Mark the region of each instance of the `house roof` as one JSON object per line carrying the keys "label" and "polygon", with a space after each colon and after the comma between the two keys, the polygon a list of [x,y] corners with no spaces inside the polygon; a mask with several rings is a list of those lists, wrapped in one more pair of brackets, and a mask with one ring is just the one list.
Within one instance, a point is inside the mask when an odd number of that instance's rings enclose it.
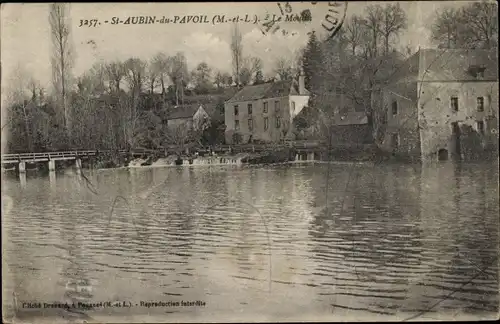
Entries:
{"label": "house roof", "polygon": [[201,106],[200,104],[192,104],[190,105],[183,105],[174,107],[170,109],[168,116],[168,120],[179,119],[183,119],[192,118]]}
{"label": "house roof", "polygon": [[420,50],[419,67],[419,80],[442,81],[466,81],[477,80],[476,76],[471,73],[469,69],[474,66],[485,67],[483,80],[498,80],[498,55],[496,51],[477,49],[460,49],[456,50],[444,49],[435,50],[435,49]]}
{"label": "house roof", "polygon": [[391,83],[395,82],[410,81],[471,81],[478,80],[474,74],[470,71],[471,68],[478,67],[484,69],[484,75],[480,80],[494,81],[498,80],[498,55],[496,51],[480,49],[421,49],[407,60],[395,74],[391,79]]}
{"label": "house roof", "polygon": [[[291,95],[299,95],[298,86],[297,82],[293,80],[288,80],[286,81],[278,81],[254,85],[245,86],[230,99],[227,101],[228,103],[235,102],[248,101],[260,99],[272,98],[285,97]],[[307,94],[310,92],[306,92],[306,96]]]}
{"label": "house roof", "polygon": [[216,91],[216,92],[210,94],[196,95],[186,96],[184,99],[184,104],[193,104],[195,103],[203,105],[213,103],[223,102],[229,99],[235,95],[239,90],[235,87],[227,87],[229,88],[224,88]]}

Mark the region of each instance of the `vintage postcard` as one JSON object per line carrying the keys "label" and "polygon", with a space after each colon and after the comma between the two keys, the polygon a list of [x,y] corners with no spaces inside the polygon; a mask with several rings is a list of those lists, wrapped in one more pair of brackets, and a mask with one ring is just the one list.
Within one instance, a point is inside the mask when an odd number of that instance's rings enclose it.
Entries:
{"label": "vintage postcard", "polygon": [[2,318],[5,323],[110,323],[225,322],[490,320],[499,318],[498,41],[498,4],[492,1],[281,2],[71,3],[13,3],[1,5]]}

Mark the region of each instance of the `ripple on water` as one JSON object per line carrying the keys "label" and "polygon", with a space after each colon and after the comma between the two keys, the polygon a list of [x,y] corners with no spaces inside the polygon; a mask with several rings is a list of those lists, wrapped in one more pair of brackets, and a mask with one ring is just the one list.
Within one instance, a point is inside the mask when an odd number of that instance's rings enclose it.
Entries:
{"label": "ripple on water", "polygon": [[[3,228],[10,241],[5,247],[5,259],[9,267],[14,289],[19,298],[35,297],[62,300],[65,286],[54,287],[54,282],[66,282],[91,278],[93,298],[108,300],[123,298],[142,300],[188,298],[213,301],[210,311],[230,309],[231,305],[245,305],[245,309],[272,313],[277,311],[249,301],[287,300],[279,312],[293,315],[298,306],[315,300],[305,308],[319,312],[334,309],[363,314],[394,315],[404,313],[412,315],[422,311],[482,314],[498,311],[498,269],[496,265],[498,238],[498,172],[472,166],[448,170],[447,177],[442,178],[443,169],[410,169],[403,166],[360,166],[355,169],[345,192],[350,165],[330,166],[329,190],[325,196],[326,164],[303,167],[274,167],[265,169],[221,169],[216,172],[200,169],[145,170],[133,173],[125,171],[92,176],[91,180],[101,194],[84,193],[63,176],[54,189],[44,177],[33,179],[25,189],[8,185],[8,213],[4,217]],[[111,207],[115,196],[123,196]],[[439,176],[439,186],[434,185]]]}

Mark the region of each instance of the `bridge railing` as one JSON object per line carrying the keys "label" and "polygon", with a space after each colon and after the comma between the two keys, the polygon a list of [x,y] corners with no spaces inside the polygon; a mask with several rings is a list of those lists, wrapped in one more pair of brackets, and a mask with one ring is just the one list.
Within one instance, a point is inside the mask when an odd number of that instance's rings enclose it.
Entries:
{"label": "bridge railing", "polygon": [[[309,149],[327,146],[324,142],[315,140],[305,140],[303,141],[286,141],[282,143],[266,144],[237,144],[229,145],[227,144],[211,146],[211,147],[198,148],[199,151],[209,151],[210,149],[216,152],[227,152],[231,150],[234,152],[253,151],[257,152],[266,150],[279,149],[290,147],[297,149]],[[100,153],[111,152],[108,150],[75,150],[71,151],[48,152],[38,153],[1,154],[2,162],[7,161],[13,161],[45,159],[51,159],[86,156],[94,156]],[[118,154],[130,154],[135,155],[142,154],[174,151],[180,147],[173,145],[169,145],[156,150],[148,149],[118,150]],[[343,145],[334,145],[338,147]]]}
{"label": "bridge railing", "polygon": [[52,159],[69,157],[86,156],[91,156],[96,155],[96,151],[92,150],[87,150],[85,151],[64,151],[54,152],[32,153],[5,154],[1,154],[2,161],[11,160],[26,160],[47,159]]}

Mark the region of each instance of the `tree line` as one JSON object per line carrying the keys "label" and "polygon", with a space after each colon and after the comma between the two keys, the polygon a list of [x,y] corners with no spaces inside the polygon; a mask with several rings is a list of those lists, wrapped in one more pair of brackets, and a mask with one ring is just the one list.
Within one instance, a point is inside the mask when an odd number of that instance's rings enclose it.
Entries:
{"label": "tree line", "polygon": [[[184,130],[176,132],[166,127],[169,112],[174,106],[206,100],[216,105],[219,116],[224,116],[224,101],[237,90],[246,85],[296,78],[300,65],[304,71],[306,88],[312,93],[308,108],[294,123],[296,130],[312,129],[311,137],[328,135],[333,115],[349,108],[365,112],[376,139],[383,135],[384,111],[374,105],[369,91],[377,83],[388,79],[399,67],[393,58],[403,59],[413,54],[411,48],[401,49],[398,45],[400,36],[408,27],[407,15],[398,3],[368,5],[363,14],[351,16],[333,39],[322,40],[312,31],[306,44],[293,58],[283,57],[275,59],[270,73],[264,74],[264,63],[261,58],[245,55],[242,35],[236,24],[231,28],[229,49],[232,57],[231,71],[219,71],[203,61],[190,70],[185,54],[181,52],[170,55],[160,52],[150,59],[130,58],[124,61],[98,62],[77,78],[73,76],[74,50],[70,40],[71,31],[68,21],[68,4],[50,4],[49,20],[52,42],[52,91],[45,89],[21,68],[11,82],[6,112],[8,119],[1,128],[8,133],[7,150],[14,152],[58,150],[77,148],[88,149],[124,149],[136,147],[157,148],[168,144],[223,141],[224,126],[222,121],[201,127],[202,131],[188,133]],[[448,48],[491,48],[497,46],[498,22],[495,3],[476,2],[457,9],[445,9],[437,14],[431,29],[431,40],[438,46]]]}

